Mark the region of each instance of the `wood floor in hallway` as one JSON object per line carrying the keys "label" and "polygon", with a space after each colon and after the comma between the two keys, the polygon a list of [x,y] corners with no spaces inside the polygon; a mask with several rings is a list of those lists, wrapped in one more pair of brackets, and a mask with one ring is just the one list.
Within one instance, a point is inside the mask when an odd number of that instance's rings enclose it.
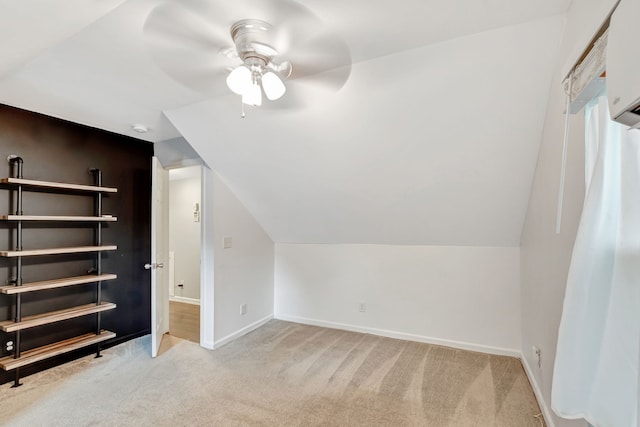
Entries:
{"label": "wood floor in hallway", "polygon": [[191,341],[196,343],[200,343],[200,306],[196,305],[174,301],[170,301],[169,333],[173,336]]}

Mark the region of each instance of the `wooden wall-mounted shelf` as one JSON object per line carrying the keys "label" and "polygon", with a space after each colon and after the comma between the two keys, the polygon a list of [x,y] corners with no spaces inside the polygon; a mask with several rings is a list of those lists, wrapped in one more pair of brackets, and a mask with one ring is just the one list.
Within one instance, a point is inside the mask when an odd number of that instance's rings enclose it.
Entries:
{"label": "wooden wall-mounted shelf", "polygon": [[0,250],[0,257],[17,257],[34,256],[81,253],[97,252],[117,250],[117,246],[113,245],[103,245],[99,246],[68,247],[60,248],[35,249],[31,250],[19,250],[4,251]]}
{"label": "wooden wall-mounted shelf", "polygon": [[92,216],[49,216],[27,215],[0,215],[0,220],[11,221],[32,221],[55,222],[59,221],[76,222],[97,222],[95,221],[113,222],[117,222],[117,217],[109,216],[104,215],[100,217]]}
{"label": "wooden wall-mounted shelf", "polygon": [[0,330],[7,332],[13,332],[30,328],[40,326],[74,318],[109,310],[116,308],[116,304],[104,302],[97,304],[94,303],[35,315],[23,317],[20,322],[8,321],[0,322]]}
{"label": "wooden wall-mounted shelf", "polygon": [[27,283],[24,283],[20,286],[10,285],[0,286],[0,293],[11,295],[21,293],[31,292],[64,287],[98,282],[99,281],[103,281],[116,279],[118,275],[112,274],[102,274],[100,275],[90,275],[78,276]]}
{"label": "wooden wall-mounted shelf", "polygon": [[42,181],[8,177],[9,178],[0,178],[0,184],[11,185],[15,186],[20,185],[28,187],[44,189],[59,190],[90,192],[117,193],[117,189],[115,188],[99,186],[74,184],[66,183]]}
{"label": "wooden wall-mounted shelf", "polygon": [[18,368],[59,355],[102,342],[115,337],[116,333],[104,330],[98,334],[90,333],[69,339],[33,349],[23,352],[19,359],[12,356],[5,357],[0,359],[0,367],[6,371]]}

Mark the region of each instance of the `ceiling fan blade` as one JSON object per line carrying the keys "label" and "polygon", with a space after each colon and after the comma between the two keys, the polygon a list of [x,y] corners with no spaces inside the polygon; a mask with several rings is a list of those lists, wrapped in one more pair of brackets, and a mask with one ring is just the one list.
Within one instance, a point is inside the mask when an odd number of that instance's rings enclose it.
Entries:
{"label": "ceiling fan blade", "polygon": [[[278,52],[269,68],[284,78],[287,91],[281,99],[267,102],[262,107],[297,109],[307,104],[306,96],[315,91],[339,90],[350,76],[351,58],[349,49],[340,38],[327,32],[321,20],[309,9],[293,0],[235,0],[231,2],[224,0],[169,0],[152,10],[144,26],[145,41],[152,56],[158,65],[171,77],[182,84],[208,96],[226,95],[230,92],[225,82],[229,72],[242,63],[236,52],[230,30],[237,22],[249,19],[268,22],[270,30],[260,33],[256,43],[266,44]],[[292,63],[291,75],[287,76],[289,69],[287,63]]]}
{"label": "ceiling fan blade", "polygon": [[350,52],[345,42],[340,38],[331,34],[323,33],[297,44],[289,51],[285,53],[286,57],[293,65],[290,80],[305,78],[316,78],[325,82],[327,88],[332,87],[336,90],[340,89],[348,79],[350,72],[352,62]]}
{"label": "ceiling fan blade", "polygon": [[144,35],[157,43],[163,43],[169,46],[182,47],[195,50],[202,49],[217,49],[234,45],[226,28],[224,31],[211,25],[200,15],[188,8],[184,7],[177,3],[162,3],[153,9],[149,15],[144,25]]}
{"label": "ceiling fan blade", "polygon": [[231,27],[235,22],[245,19],[253,19],[267,22],[276,29],[276,39],[272,40],[274,48],[278,50],[285,48],[284,42],[303,38],[307,35],[316,33],[322,29],[322,23],[314,13],[307,7],[293,0],[235,0],[231,3],[227,0],[181,0],[181,4],[195,11],[213,26],[219,27],[228,34]]}
{"label": "ceiling fan blade", "polygon": [[236,58],[226,56],[221,53],[233,45],[230,36],[223,36],[216,27],[211,26],[198,15],[186,8],[174,3],[164,3],[152,10],[145,23],[144,30],[146,44],[155,62],[171,77],[177,81],[197,91],[210,95],[222,94],[226,87],[224,80],[229,68],[239,65],[240,61]]}
{"label": "ceiling fan blade", "polygon": [[346,82],[352,68],[348,66],[305,77],[287,81],[287,90],[284,96],[277,100],[264,103],[260,108],[278,110],[300,110],[312,105],[326,101],[328,97],[332,96],[337,92],[336,82]]}
{"label": "ceiling fan blade", "polygon": [[292,81],[295,82],[305,84],[313,84],[316,89],[328,92],[335,92],[341,89],[347,81],[351,73],[351,65],[344,66],[302,77]]}

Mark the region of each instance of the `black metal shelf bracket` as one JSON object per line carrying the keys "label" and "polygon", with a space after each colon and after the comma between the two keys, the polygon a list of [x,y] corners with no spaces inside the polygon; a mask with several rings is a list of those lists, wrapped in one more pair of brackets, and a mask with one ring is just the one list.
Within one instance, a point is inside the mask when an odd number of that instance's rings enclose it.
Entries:
{"label": "black metal shelf bracket", "polygon": [[[102,216],[102,208],[103,196],[102,192],[96,192],[94,198],[94,214],[97,218]],[[93,175],[94,185],[98,187],[102,187],[102,170],[95,168],[93,168],[88,171]],[[102,246],[102,224],[99,220],[95,226],[95,236],[94,238],[95,246]],[[98,276],[102,274],[102,255],[99,251],[96,252],[95,267],[95,272]],[[100,305],[102,298],[101,292],[102,286],[102,281],[96,281],[96,305]],[[101,314],[99,311],[96,315],[96,334],[99,335],[101,330]],[[101,346],[99,342],[96,346],[96,358],[101,358]]]}
{"label": "black metal shelf bracket", "polygon": [[[14,155],[9,155],[8,160],[10,166],[12,177],[23,179],[23,166],[24,162],[21,157]],[[13,191],[12,198],[14,202],[15,211],[15,215],[23,215],[23,208],[22,185],[18,184]],[[23,246],[22,241],[23,235],[22,220],[16,221],[15,242],[15,251],[23,251]],[[14,314],[14,321],[19,323],[22,319],[22,295],[19,293],[15,295]],[[16,257],[15,278],[15,286],[22,286],[22,256]],[[21,332],[16,330],[14,342],[14,358],[19,358],[21,354]],[[16,368],[15,373],[13,388],[21,386],[20,379],[20,369]]]}

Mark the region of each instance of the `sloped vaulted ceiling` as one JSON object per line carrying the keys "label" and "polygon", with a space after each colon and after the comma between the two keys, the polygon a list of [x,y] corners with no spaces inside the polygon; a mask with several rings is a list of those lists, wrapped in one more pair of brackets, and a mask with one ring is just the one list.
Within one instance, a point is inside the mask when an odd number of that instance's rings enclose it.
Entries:
{"label": "sloped vaulted ceiling", "polygon": [[[494,0],[453,2],[409,0],[393,3],[381,0],[352,2],[309,0],[303,2],[347,42],[354,62],[348,82],[336,94],[312,96],[309,107],[299,111],[252,109],[241,120],[239,100],[233,94],[209,99],[169,79],[148,57],[142,36],[143,21],[159,0],[128,0],[83,26],[68,27],[72,33],[34,50],[31,57],[0,67],[0,102],[129,135],[133,123],[143,122],[153,129],[143,137],[156,142],[183,135],[211,167],[215,168],[276,242],[321,243],[368,243],[498,246],[518,246],[536,160],[549,87],[559,76],[552,76],[568,0],[520,1]],[[45,27],[30,34],[35,41],[49,38]],[[11,20],[10,13],[2,13],[0,21]]]}

